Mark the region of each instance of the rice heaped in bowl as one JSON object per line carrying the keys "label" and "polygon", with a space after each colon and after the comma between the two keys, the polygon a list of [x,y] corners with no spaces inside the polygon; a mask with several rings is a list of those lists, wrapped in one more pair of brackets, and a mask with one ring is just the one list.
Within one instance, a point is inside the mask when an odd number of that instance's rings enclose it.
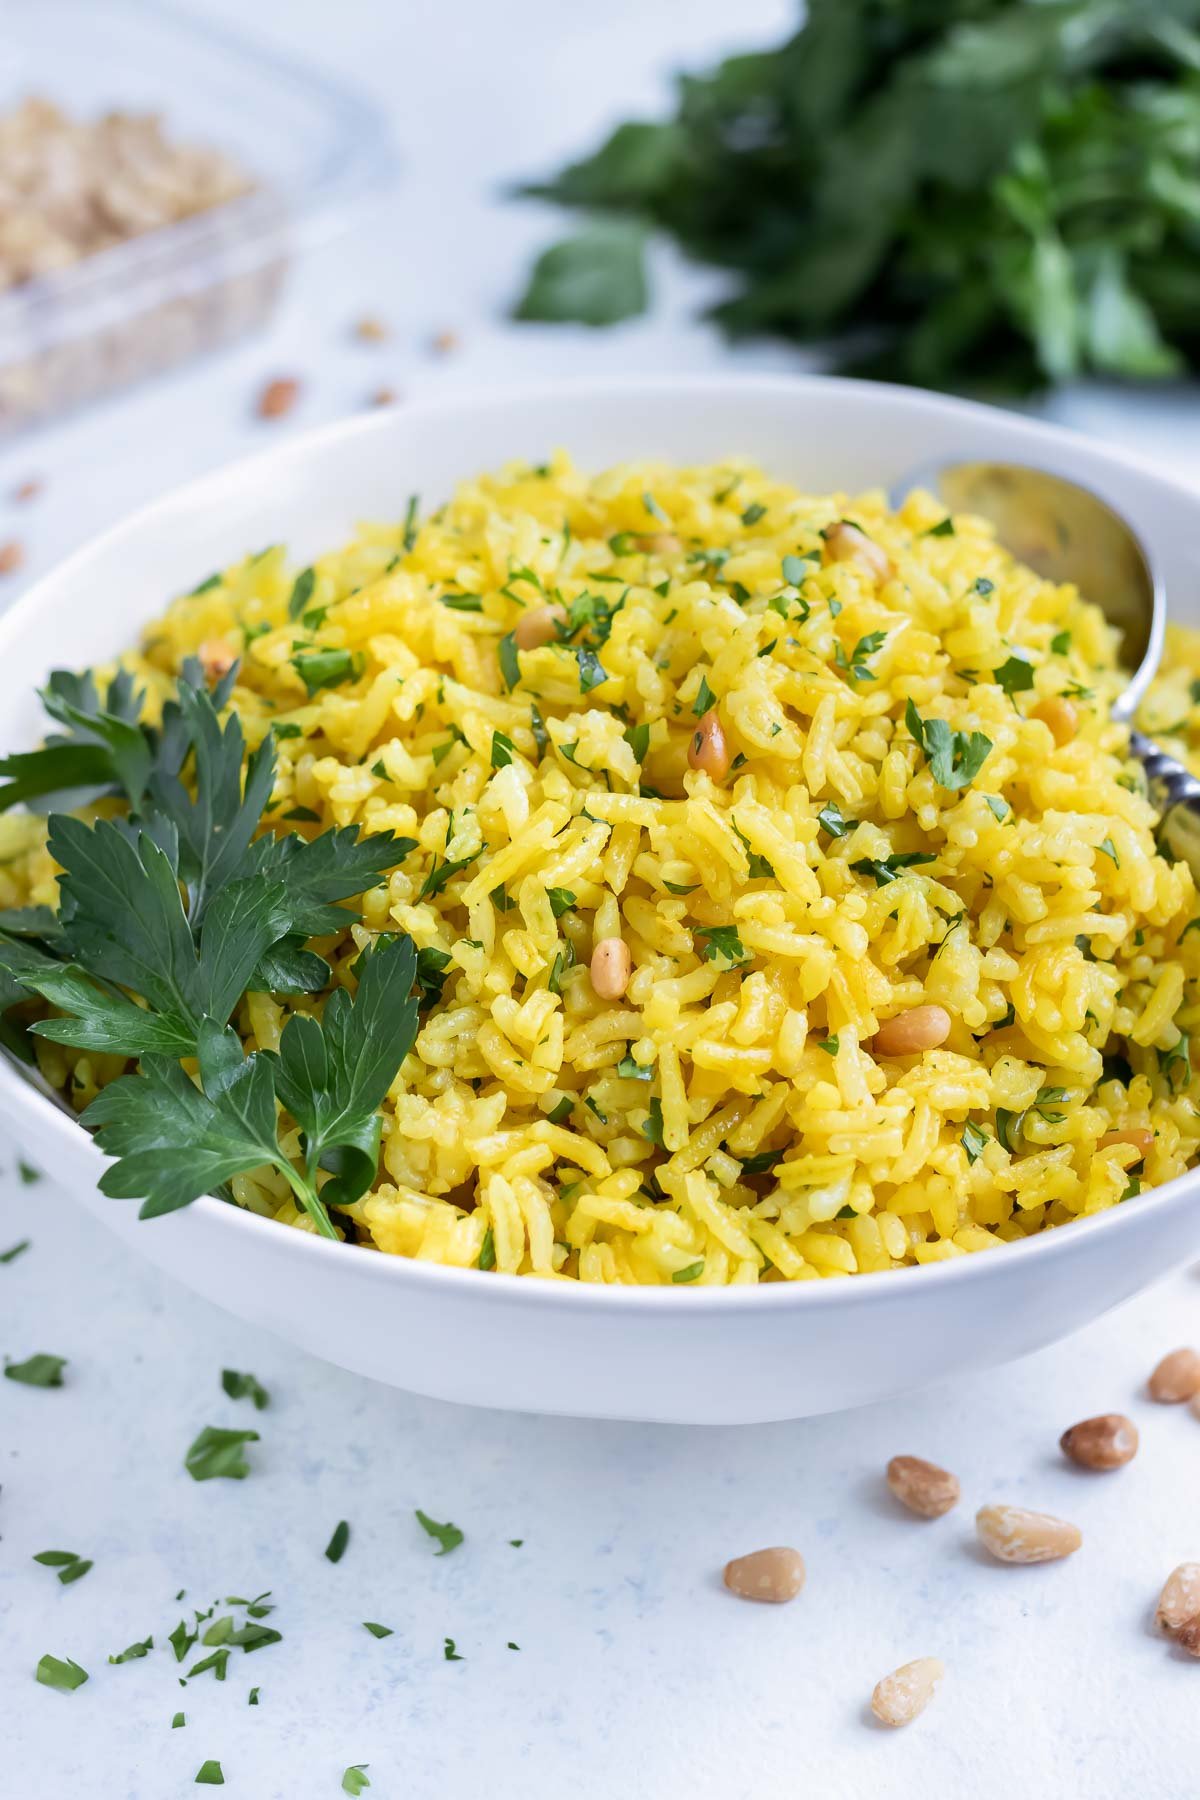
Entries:
{"label": "rice heaped in bowl", "polygon": [[[337,1222],[380,1251],[446,1263],[595,1281],[716,1284],[841,1275],[956,1257],[1112,1207],[1196,1160],[1200,1131],[1188,1089],[1200,948],[1192,874],[1157,853],[1154,812],[1110,704],[1123,682],[1099,611],[1011,560],[977,519],[950,519],[925,495],[890,513],[881,495],[801,495],[740,462],[700,469],[628,464],[591,479],[561,457],[467,483],[432,517],[377,528],[299,572],[276,547],[174,602],[125,663],[159,705],[189,653],[216,669],[242,659],[231,698],[252,748],[274,726],[279,764],[269,823],[307,835],[348,823],[417,839],[418,844],[319,950],[350,988],[359,952],[381,932],[406,931],[420,949],[421,1030],[385,1103],[379,1180]],[[6,818],[0,904],[56,903],[56,876],[36,820]],[[42,1072],[81,1108],[128,1063],[39,1044]],[[1187,739],[1198,641],[1179,636],[1147,710]],[[247,1048],[275,1048],[288,1015],[323,1003],[250,992],[234,1020]],[[238,1203],[303,1227],[286,1182],[269,1169],[233,1181]],[[630,972],[612,979],[591,974],[596,945],[626,945]]]}

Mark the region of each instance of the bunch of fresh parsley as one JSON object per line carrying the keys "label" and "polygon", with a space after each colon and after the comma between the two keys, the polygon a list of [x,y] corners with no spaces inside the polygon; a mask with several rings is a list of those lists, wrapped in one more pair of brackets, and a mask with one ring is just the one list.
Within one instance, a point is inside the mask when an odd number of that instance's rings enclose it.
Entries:
{"label": "bunch of fresh parsley", "polygon": [[804,25],[779,48],[733,57],[708,74],[683,76],[673,118],[622,124],[596,153],[527,192],[595,213],[595,224],[542,254],[516,312],[522,318],[607,324],[642,312],[648,300],[643,254],[648,227],[662,228],[696,259],[734,272],[732,290],[715,315],[732,334],[771,332],[802,341],[834,340],[849,367],[928,386],[1026,388],[1090,369],[1132,378],[1167,377],[1200,357],[1200,0],[809,0]]}
{"label": "bunch of fresh parsley", "polygon": [[[157,726],[145,719],[144,696],[123,673],[101,695],[92,676],[53,675],[42,697],[51,716],[64,727],[42,749],[0,760],[0,810],[19,802],[49,809],[48,849],[61,869],[58,912],[37,908],[0,913],[0,1000],[6,1049],[30,1056],[14,1007],[36,995],[56,1009],[27,1026],[32,1034],[81,1049],[137,1059],[141,1067],[106,1086],[81,1117],[116,1161],[100,1182],[108,1195],[143,1199],[143,1218],[172,1211],[265,1163],[279,1170],[321,1234],[335,1237],[327,1207],[353,1204],[375,1178],[380,1138],[379,1108],[418,1030],[417,955],[408,936],[382,938],[358,959],[353,1000],[309,941],[343,932],[355,916],[340,904],[375,884],[413,848],[413,840],[335,828],[307,840],[264,828],[276,771],[272,733],[248,757],[237,712],[223,719],[236,670],[209,693],[199,664],[189,660]],[[230,1020],[247,991],[325,998],[320,1017],[297,1010],[284,1027],[278,1051],[246,1054]],[[104,795],[124,802],[124,812],[87,823],[67,810]],[[300,1132],[300,1159],[283,1148],[280,1108]]]}

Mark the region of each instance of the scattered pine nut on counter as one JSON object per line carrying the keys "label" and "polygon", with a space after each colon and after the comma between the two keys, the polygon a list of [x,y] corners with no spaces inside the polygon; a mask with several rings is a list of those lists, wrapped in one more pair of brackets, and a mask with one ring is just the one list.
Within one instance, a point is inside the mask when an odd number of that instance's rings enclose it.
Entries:
{"label": "scattered pine nut on counter", "polygon": [[806,1573],[803,1558],[796,1550],[786,1547],[770,1547],[733,1559],[725,1567],[723,1577],[726,1589],[740,1597],[760,1602],[781,1603],[794,1599],[803,1587]]}
{"label": "scattered pine nut on counter", "polygon": [[938,1658],[926,1657],[904,1664],[880,1680],[874,1688],[871,1700],[871,1709],[877,1719],[887,1727],[899,1727],[910,1723],[927,1707],[945,1673],[944,1665]]}
{"label": "scattered pine nut on counter", "polygon": [[1185,1402],[1200,1394],[1200,1353],[1188,1346],[1171,1352],[1162,1358],[1150,1376],[1148,1385],[1151,1398],[1158,1402],[1172,1404]]}
{"label": "scattered pine nut on counter", "polygon": [[1082,1545],[1082,1533],[1075,1525],[1054,1516],[1011,1505],[993,1504],[980,1509],[976,1516],[977,1535],[987,1550],[1000,1561],[1012,1564],[1031,1564],[1060,1559],[1075,1552]]}
{"label": "scattered pine nut on counter", "polygon": [[1160,1594],[1156,1610],[1156,1621],[1160,1628],[1170,1634],[1176,1633],[1193,1619],[1200,1616],[1200,1562],[1181,1563],[1169,1575]]}
{"label": "scattered pine nut on counter", "polygon": [[924,1459],[905,1455],[892,1457],[887,1466],[887,1484],[894,1497],[910,1510],[926,1518],[940,1517],[957,1504],[961,1494],[959,1481],[953,1474]]}
{"label": "scattered pine nut on counter", "polygon": [[1080,1422],[1068,1429],[1060,1439],[1060,1446],[1067,1457],[1081,1467],[1097,1471],[1114,1469],[1129,1463],[1138,1451],[1139,1435],[1136,1427],[1127,1416],[1115,1413],[1097,1416]]}

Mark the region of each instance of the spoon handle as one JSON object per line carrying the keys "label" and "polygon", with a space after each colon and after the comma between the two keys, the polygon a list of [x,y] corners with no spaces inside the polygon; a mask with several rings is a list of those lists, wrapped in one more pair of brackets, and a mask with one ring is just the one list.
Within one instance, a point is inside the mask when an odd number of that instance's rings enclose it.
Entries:
{"label": "spoon handle", "polygon": [[1180,761],[1163,750],[1140,731],[1133,730],[1130,735],[1130,751],[1141,763],[1146,773],[1150,800],[1163,814],[1158,834],[1159,840],[1176,859],[1187,863],[1200,883],[1200,781]]}

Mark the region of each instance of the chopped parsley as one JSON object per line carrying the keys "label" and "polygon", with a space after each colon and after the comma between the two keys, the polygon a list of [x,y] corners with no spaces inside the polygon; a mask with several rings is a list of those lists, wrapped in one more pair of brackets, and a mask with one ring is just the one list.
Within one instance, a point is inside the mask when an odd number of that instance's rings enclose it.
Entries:
{"label": "chopped parsley", "polygon": [[294,580],[288,604],[288,617],[294,621],[302,617],[307,607],[315,587],[316,575],[312,566],[301,571]]}
{"label": "chopped parsley", "polygon": [[743,525],[749,528],[758,523],[766,515],[767,507],[755,501],[742,512],[741,517]]}
{"label": "chopped parsley", "polygon": [[608,673],[603,667],[595,651],[583,645],[574,648],[577,662],[580,692],[586,694],[603,683],[608,679]]}
{"label": "chopped parsley", "polygon": [[574,1102],[570,1096],[563,1096],[555,1105],[546,1116],[551,1123],[560,1125],[569,1118],[573,1110]]}
{"label": "chopped parsley", "polygon": [[442,861],[435,860],[426,876],[417,896],[418,901],[434,896],[442,892],[453,877],[472,863],[481,853],[481,848],[462,858]]}
{"label": "chopped parsley", "polygon": [[1034,671],[1029,662],[1022,656],[1014,654],[1009,656],[1005,662],[993,671],[994,680],[1011,699],[1018,692],[1032,690],[1034,686]]}
{"label": "chopped parsley", "polygon": [[42,1179],[42,1172],[21,1158],[17,1163],[18,1174],[22,1185],[34,1185]]}
{"label": "chopped parsley", "polygon": [[0,1254],[0,1265],[10,1264],[31,1247],[31,1240],[26,1239],[20,1241]]}
{"label": "chopped parsley", "polygon": [[695,936],[702,941],[700,947],[702,959],[708,961],[724,960],[728,966],[735,966],[752,960],[742,943],[736,926],[696,926]]}
{"label": "chopped parsley", "polygon": [[643,504],[649,514],[661,524],[669,526],[671,522],[669,517],[650,492],[645,492],[642,496]]}
{"label": "chopped parsley", "polygon": [[616,1072],[619,1078],[646,1081],[652,1079],[653,1071],[651,1066],[638,1064],[632,1055],[627,1053],[616,1065]]}
{"label": "chopped parsley", "polygon": [[836,1057],[840,1047],[839,1037],[835,1034],[824,1040],[815,1040],[815,1047],[824,1052],[831,1057]]}
{"label": "chopped parsley", "polygon": [[1010,809],[1008,805],[1002,798],[992,795],[984,795],[985,803],[998,821],[1002,822],[1009,815]]}
{"label": "chopped parsley", "polygon": [[1072,635],[1070,630],[1063,630],[1053,636],[1050,645],[1051,653],[1058,655],[1065,655],[1069,653],[1072,642]]}
{"label": "chopped parsley", "polygon": [[359,1796],[372,1785],[366,1773],[369,1763],[347,1766],[342,1777],[342,1789],[348,1796]]}
{"label": "chopped parsley", "polygon": [[547,894],[555,919],[559,918],[576,904],[576,895],[570,890],[559,887],[552,887],[547,890]]}
{"label": "chopped parsley", "polygon": [[684,1284],[696,1281],[703,1273],[705,1266],[705,1260],[701,1259],[672,1273],[671,1279],[674,1284]]}
{"label": "chopped parsley", "polygon": [[45,1654],[39,1660],[36,1671],[36,1680],[41,1684],[63,1692],[74,1692],[89,1679],[87,1672],[71,1659],[61,1660],[50,1654]]}
{"label": "chopped parsley", "polygon": [[923,534],[925,536],[940,537],[956,535],[953,517],[947,516],[938,523],[926,530]]}
{"label": "chopped parsley", "polygon": [[416,982],[422,1008],[439,1003],[443,993],[446,977],[451,961],[451,955],[433,946],[424,946],[417,952],[416,969]]}
{"label": "chopped parsley", "polygon": [[1116,867],[1120,869],[1120,859],[1111,837],[1106,837],[1097,847],[1099,853],[1103,854],[1110,858]]}
{"label": "chopped parsley", "polygon": [[482,596],[476,593],[444,594],[439,596],[441,603],[450,610],[461,612],[482,614],[483,610]]}
{"label": "chopped parsley", "polygon": [[199,1481],[217,1478],[244,1479],[251,1471],[245,1457],[243,1447],[246,1443],[259,1441],[259,1432],[252,1430],[233,1430],[209,1426],[201,1431],[186,1452],[185,1467],[194,1479]]}
{"label": "chopped parsley", "polygon": [[120,1653],[115,1655],[110,1655],[107,1660],[110,1665],[117,1665],[146,1657],[153,1648],[153,1637],[149,1636],[144,1640],[133,1643]]}
{"label": "chopped parsley", "polygon": [[363,1626],[375,1639],[383,1639],[394,1634],[393,1629],[377,1622],[365,1621]]}
{"label": "chopped parsley", "polygon": [[499,641],[497,653],[501,672],[506,688],[510,691],[517,686],[521,678],[518,652],[513,632],[504,635]]}
{"label": "chopped parsley", "polygon": [[905,869],[937,861],[936,853],[906,852],[896,852],[883,859],[863,858],[849,864],[855,872],[873,877],[877,886],[882,886],[895,881]]}
{"label": "chopped parsley", "polygon": [[225,1780],[219,1760],[209,1759],[202,1764],[195,1778],[195,1785],[225,1785]]}
{"label": "chopped parsley", "polygon": [[444,1661],[451,1662],[465,1659],[457,1651],[454,1638],[446,1636],[444,1640]]}
{"label": "chopped parsley", "polygon": [[648,1116],[641,1128],[641,1133],[647,1140],[660,1149],[665,1150],[661,1099],[657,1096],[652,1096],[648,1103]]}
{"label": "chopped parsley", "polygon": [[709,685],[706,675],[702,675],[698,691],[692,706],[693,715],[699,718],[709,711],[716,703],[717,697]]}
{"label": "chopped parsley", "polygon": [[536,704],[531,704],[531,729],[539,760],[544,754],[549,745],[550,741],[543,717]]}
{"label": "chopped parsley", "polygon": [[419,494],[414,494],[409,497],[406,509],[404,521],[402,542],[404,551],[408,554],[414,548],[418,532]]}
{"label": "chopped parsley", "polygon": [[37,1353],[22,1362],[5,1362],[4,1373],[6,1378],[26,1385],[43,1388],[59,1388],[63,1386],[62,1371],[67,1365],[67,1359],[46,1353]]}
{"label": "chopped parsley", "polygon": [[182,1728],[186,1726],[186,1720],[185,1715],[182,1711],[174,1713],[170,1727],[174,1729]]}
{"label": "chopped parsley", "polygon": [[649,747],[650,731],[649,723],[644,722],[627,729],[623,732],[624,741],[629,745],[636,760],[640,763],[644,762]]}
{"label": "chopped parsley", "polygon": [[436,1540],[440,1547],[436,1554],[442,1556],[447,1554],[459,1546],[464,1540],[464,1533],[452,1523],[439,1524],[420,1509],[415,1509],[415,1516],[424,1531],[432,1538]]}
{"label": "chopped parsley", "polygon": [[491,767],[496,770],[512,764],[515,753],[515,746],[510,738],[498,730],[493,730],[490,757]]}
{"label": "chopped parsley", "polygon": [[291,665],[304,683],[310,699],[323,688],[335,686],[356,678],[362,673],[364,662],[361,653],[337,648],[330,648],[307,652],[299,652],[291,658]]}
{"label": "chopped parsley", "polygon": [[963,1128],[960,1140],[969,1164],[973,1165],[983,1153],[989,1140],[989,1134],[974,1122],[968,1121]]}
{"label": "chopped parsley", "polygon": [[845,836],[851,831],[852,827],[844,818],[836,802],[831,802],[821,807],[817,816],[819,824],[831,838],[839,839]]}
{"label": "chopped parsley", "polygon": [[978,730],[965,733],[953,730],[946,721],[934,717],[923,721],[911,698],[906,705],[905,721],[911,736],[925,754],[935,781],[950,791],[957,791],[969,786],[982,767],[993,746],[992,740]]}
{"label": "chopped parsley", "polygon": [[263,1410],[269,1405],[269,1394],[253,1374],[224,1369],[221,1376],[221,1386],[226,1395],[233,1399],[250,1398],[257,1410]]}
{"label": "chopped parsley", "polygon": [[350,1527],[347,1521],[343,1520],[338,1522],[326,1547],[324,1554],[327,1560],[334,1564],[339,1563],[349,1543],[350,1535]]}
{"label": "chopped parsley", "polygon": [[57,1569],[59,1582],[66,1586],[84,1577],[94,1566],[92,1561],[80,1558],[76,1553],[64,1551],[49,1550],[34,1554],[33,1560],[41,1565]]}

